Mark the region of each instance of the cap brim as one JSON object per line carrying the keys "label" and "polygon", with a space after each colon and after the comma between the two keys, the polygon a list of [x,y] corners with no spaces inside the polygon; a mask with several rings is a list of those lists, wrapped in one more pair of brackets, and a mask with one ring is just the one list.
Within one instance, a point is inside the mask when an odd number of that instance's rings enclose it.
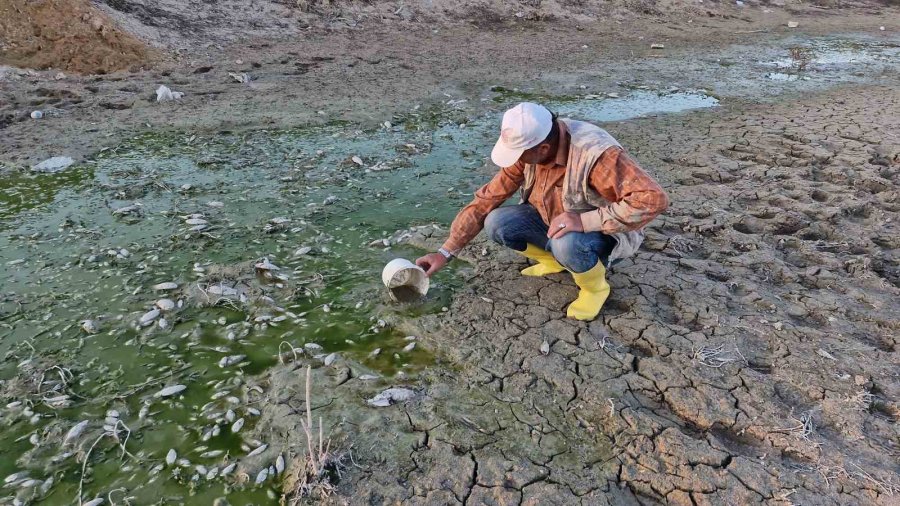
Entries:
{"label": "cap brim", "polygon": [[502,168],[513,166],[518,161],[525,149],[513,149],[503,145],[502,141],[499,138],[492,151],[491,156],[493,163]]}

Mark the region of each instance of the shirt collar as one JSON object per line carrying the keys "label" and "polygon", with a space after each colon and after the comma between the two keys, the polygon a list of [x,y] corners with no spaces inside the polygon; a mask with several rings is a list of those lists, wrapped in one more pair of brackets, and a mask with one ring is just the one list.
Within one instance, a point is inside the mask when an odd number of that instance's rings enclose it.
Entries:
{"label": "shirt collar", "polygon": [[566,166],[567,164],[568,155],[570,140],[570,135],[567,129],[565,122],[557,119],[557,123],[559,127],[559,142],[555,160],[556,165]]}

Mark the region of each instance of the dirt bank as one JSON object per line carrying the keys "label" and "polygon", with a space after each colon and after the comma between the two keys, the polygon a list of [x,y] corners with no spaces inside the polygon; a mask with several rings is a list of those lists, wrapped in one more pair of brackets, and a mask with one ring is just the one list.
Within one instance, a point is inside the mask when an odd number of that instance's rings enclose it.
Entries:
{"label": "dirt bank", "polygon": [[104,74],[113,71],[127,69],[136,71],[149,61],[152,53],[144,43],[119,27],[107,16],[93,7],[88,0],[9,0],[0,5],[0,64],[36,69],[51,69],[57,71]]}

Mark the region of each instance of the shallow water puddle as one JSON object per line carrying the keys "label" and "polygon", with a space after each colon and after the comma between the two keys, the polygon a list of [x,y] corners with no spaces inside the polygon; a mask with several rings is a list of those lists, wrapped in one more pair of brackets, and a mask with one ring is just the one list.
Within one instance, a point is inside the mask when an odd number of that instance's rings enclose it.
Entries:
{"label": "shallow water puddle", "polygon": [[[273,490],[264,486],[232,491],[233,479],[220,474],[263,442],[244,440],[265,398],[247,386],[247,379],[279,362],[304,354],[329,367],[350,367],[355,375],[412,375],[435,361],[414,339],[390,329],[381,319],[387,311],[415,314],[442,310],[459,280],[451,268],[437,276],[423,305],[390,305],[380,283],[381,266],[394,257],[414,258],[422,252],[404,245],[370,247],[399,230],[418,225],[447,224],[492,172],[484,163],[496,134],[497,114],[461,120],[446,112],[410,114],[394,127],[362,132],[343,125],[287,131],[208,135],[174,134],[138,136],[71,171],[53,176],[12,176],[0,180],[0,265],[4,266],[0,280],[0,402],[0,477],[12,475],[5,494],[25,500],[43,497],[57,504],[89,499],[111,493],[132,496],[137,503],[205,501],[227,494],[232,503],[273,502]],[[563,114],[601,122],[716,105],[717,100],[699,93],[636,91],[622,98],[548,99],[549,104]],[[170,448],[178,455],[176,462],[165,463]],[[89,466],[81,466],[90,448]]]}
{"label": "shallow water puddle", "polygon": [[848,79],[853,76],[862,77],[872,77],[890,69],[895,69],[900,61],[900,46],[895,44],[875,41],[854,41],[835,39],[816,39],[814,40],[799,40],[778,57],[760,62],[763,67],[776,69],[765,74],[768,79],[783,81],[789,81],[823,79]]}

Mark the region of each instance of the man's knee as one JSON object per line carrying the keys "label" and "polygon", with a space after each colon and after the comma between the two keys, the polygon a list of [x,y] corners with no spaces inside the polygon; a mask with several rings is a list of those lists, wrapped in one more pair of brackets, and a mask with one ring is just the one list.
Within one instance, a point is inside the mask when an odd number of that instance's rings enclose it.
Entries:
{"label": "man's knee", "polygon": [[599,259],[598,255],[584,239],[584,233],[571,232],[552,240],[551,250],[557,261],[569,270],[573,272],[579,273],[588,271],[596,265]]}

